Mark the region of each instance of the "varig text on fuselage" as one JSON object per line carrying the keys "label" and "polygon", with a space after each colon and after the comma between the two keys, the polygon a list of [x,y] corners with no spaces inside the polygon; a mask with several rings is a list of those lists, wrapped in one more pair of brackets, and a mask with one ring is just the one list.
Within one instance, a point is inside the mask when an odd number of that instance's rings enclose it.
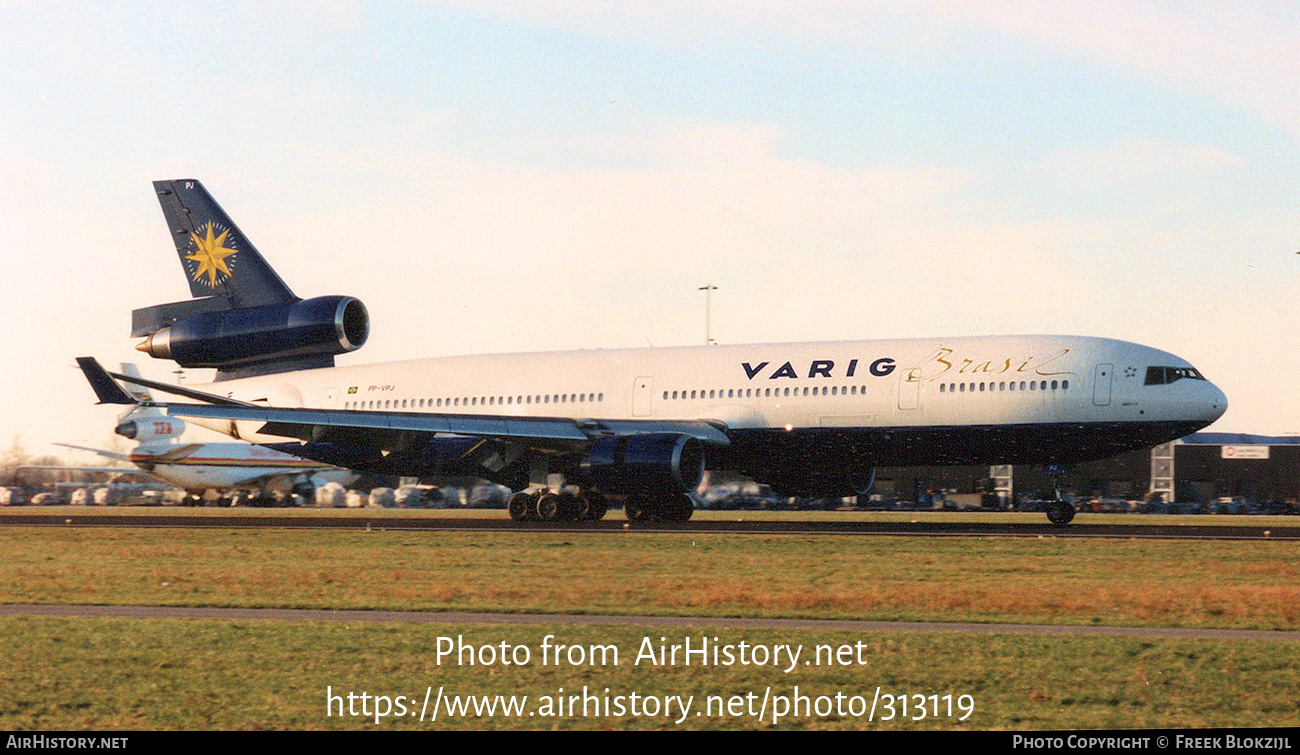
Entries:
{"label": "varig text on fuselage", "polygon": [[[786,378],[797,379],[802,377],[813,378],[853,378],[857,376],[860,359],[850,359],[841,373],[837,373],[836,362],[832,360],[812,360],[807,367],[806,374],[789,360],[769,372],[765,372],[771,365],[771,361],[764,361],[757,364],[741,363],[749,381],[762,377],[771,380]],[[884,377],[890,375],[896,368],[895,360],[891,358],[880,358],[871,362],[865,367],[871,376]]]}

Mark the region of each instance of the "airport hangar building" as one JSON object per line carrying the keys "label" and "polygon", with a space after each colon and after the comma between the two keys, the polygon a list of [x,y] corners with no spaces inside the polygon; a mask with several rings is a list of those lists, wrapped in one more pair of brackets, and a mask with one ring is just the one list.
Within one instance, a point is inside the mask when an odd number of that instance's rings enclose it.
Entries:
{"label": "airport hangar building", "polygon": [[1266,436],[1230,433],[1202,432],[1152,448],[1089,463],[1070,465],[1054,479],[1052,470],[1035,466],[994,466],[878,468],[874,493],[886,501],[906,500],[923,502],[941,490],[962,504],[1004,507],[1024,499],[1051,498],[1056,478],[1063,494],[1082,499],[1109,499],[1201,504],[1229,501],[1253,505],[1300,509],[1300,436]]}

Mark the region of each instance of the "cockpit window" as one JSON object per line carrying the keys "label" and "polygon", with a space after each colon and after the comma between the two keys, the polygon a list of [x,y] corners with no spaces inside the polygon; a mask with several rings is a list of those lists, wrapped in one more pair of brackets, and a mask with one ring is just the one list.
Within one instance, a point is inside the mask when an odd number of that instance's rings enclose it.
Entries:
{"label": "cockpit window", "polygon": [[1147,368],[1145,385],[1160,385],[1172,383],[1184,378],[1200,380],[1206,380],[1195,368],[1153,366]]}

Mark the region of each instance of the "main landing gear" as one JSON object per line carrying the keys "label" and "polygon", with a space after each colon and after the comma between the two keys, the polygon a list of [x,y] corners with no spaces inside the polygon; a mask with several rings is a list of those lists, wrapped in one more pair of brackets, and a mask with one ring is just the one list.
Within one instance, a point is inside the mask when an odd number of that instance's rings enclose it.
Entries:
{"label": "main landing gear", "polygon": [[624,505],[626,518],[630,521],[637,522],[657,521],[684,522],[690,519],[694,511],[694,502],[685,494],[678,494],[657,498],[638,495],[629,496]]}
{"label": "main landing gear", "polygon": [[605,497],[596,492],[566,493],[557,493],[543,489],[536,491],[522,491],[513,495],[508,501],[507,508],[511,518],[517,521],[560,521],[599,520],[604,517],[608,507]]}
{"label": "main landing gear", "polygon": [[[523,491],[515,494],[508,501],[507,508],[511,518],[517,521],[558,521],[601,520],[605,515],[609,506],[605,496],[597,492],[557,493],[544,489],[536,491]],[[623,505],[628,520],[634,522],[664,521],[683,522],[690,519],[694,509],[693,501],[685,493],[658,497],[639,495],[629,496]]]}

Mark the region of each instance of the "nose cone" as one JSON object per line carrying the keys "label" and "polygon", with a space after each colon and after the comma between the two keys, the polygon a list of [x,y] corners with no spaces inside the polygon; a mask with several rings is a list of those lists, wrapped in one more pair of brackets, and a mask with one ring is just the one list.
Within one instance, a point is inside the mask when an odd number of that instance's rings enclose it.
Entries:
{"label": "nose cone", "polygon": [[1206,380],[1190,380],[1184,379],[1171,386],[1176,389],[1170,397],[1172,401],[1169,408],[1184,421],[1195,425],[1196,429],[1203,428],[1218,420],[1227,410],[1228,402],[1225,393],[1215,385]]}
{"label": "nose cone", "polygon": [[1204,379],[1183,378],[1166,385],[1157,384],[1146,386],[1149,395],[1155,402],[1148,407],[1148,414],[1179,425],[1187,433],[1194,432],[1208,426],[1219,419],[1227,411],[1228,403],[1225,393],[1214,384]]}
{"label": "nose cone", "polygon": [[1225,393],[1215,385],[1207,381],[1208,395],[1207,399],[1208,403],[1208,408],[1206,412],[1208,419],[1207,425],[1219,419],[1226,411],[1228,407],[1228,401]]}

